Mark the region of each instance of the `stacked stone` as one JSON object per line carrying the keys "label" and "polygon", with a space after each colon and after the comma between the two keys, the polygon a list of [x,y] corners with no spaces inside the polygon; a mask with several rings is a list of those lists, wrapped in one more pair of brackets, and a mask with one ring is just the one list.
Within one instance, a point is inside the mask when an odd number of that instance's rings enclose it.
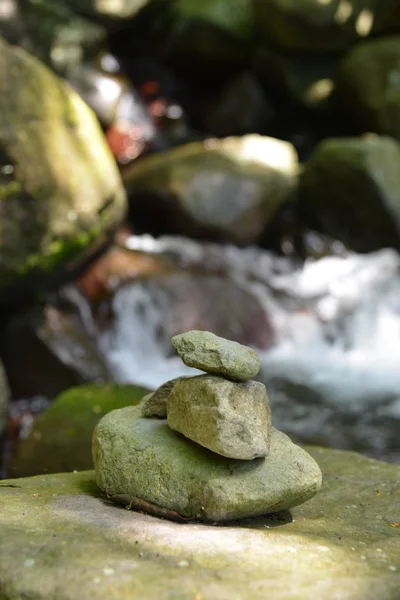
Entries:
{"label": "stacked stone", "polygon": [[256,353],[248,347],[219,337],[209,332],[191,331],[174,337],[170,341],[186,365],[205,371],[205,375],[177,378],[169,381],[143,399],[141,407],[143,417],[167,418],[169,427],[202,446],[224,457],[246,460],[268,456],[271,442],[271,412],[265,385],[252,380],[260,370],[260,360]]}
{"label": "stacked stone", "polygon": [[316,494],[321,487],[322,477],[319,467],[306,451],[292,443],[286,435],[271,426],[271,413],[265,386],[251,379],[257,375],[260,365],[259,357],[250,349],[207,332],[192,331],[172,338],[172,344],[186,365],[203,370],[204,374],[171,380],[143,399],[139,406],[130,406],[110,412],[100,420],[93,433],[93,455],[97,485],[113,502],[176,520],[217,522],[246,518],[288,509],[304,502]]}

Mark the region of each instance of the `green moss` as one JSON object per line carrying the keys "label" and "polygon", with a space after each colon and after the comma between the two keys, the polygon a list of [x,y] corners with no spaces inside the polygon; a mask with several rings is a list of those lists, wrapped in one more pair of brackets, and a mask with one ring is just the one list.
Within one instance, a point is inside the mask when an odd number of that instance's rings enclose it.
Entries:
{"label": "green moss", "polygon": [[138,404],[142,398],[149,390],[133,385],[99,384],[95,385],[91,384],[70,389],[59,396],[44,414],[38,418],[27,438],[23,439],[19,444],[16,455],[9,470],[11,475],[22,476],[63,471],[84,470],[92,467],[92,456],[91,452],[92,434],[95,426],[104,415],[115,409]]}

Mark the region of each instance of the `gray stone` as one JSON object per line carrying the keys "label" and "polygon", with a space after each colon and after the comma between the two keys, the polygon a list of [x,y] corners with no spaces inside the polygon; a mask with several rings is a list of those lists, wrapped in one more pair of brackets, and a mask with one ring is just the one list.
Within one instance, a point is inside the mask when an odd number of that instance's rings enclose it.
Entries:
{"label": "gray stone", "polygon": [[211,332],[199,331],[190,331],[172,337],[171,343],[176,350],[183,361],[187,366],[197,368],[207,372],[225,376],[240,380],[249,380],[256,376],[260,368],[260,360],[255,351],[247,347],[237,343],[217,336]]}
{"label": "gray stone", "polygon": [[140,406],[141,406],[142,417],[155,417],[164,419],[167,418],[167,400],[176,383],[182,378],[178,377],[168,381],[163,384],[152,393],[148,394],[143,398]]}
{"label": "gray stone", "polygon": [[400,583],[400,531],[397,499],[400,493],[400,466],[369,459],[355,453],[313,447],[307,449],[318,462],[324,474],[322,490],[314,498],[288,512],[218,527],[204,524],[182,525],[118,507],[100,497],[92,471],[0,481],[0,594],[9,600],[25,598],[68,600],[84,599],[97,600],[130,600],[135,597],[151,600],[184,600],[193,599],[233,600],[309,600],[313,598],[360,600],[398,600]]}
{"label": "gray stone", "polygon": [[188,378],[176,384],[168,398],[167,420],[169,427],[195,442],[214,452],[226,457],[247,460],[268,456],[271,437],[271,413],[265,386],[261,382],[249,381],[236,383],[217,376],[201,375],[200,376]]}
{"label": "gray stone", "polygon": [[128,186],[134,188],[135,217],[143,230],[155,232],[180,234],[190,237],[200,237],[242,245],[247,245],[260,241],[282,205],[292,200],[299,168],[297,154],[292,144],[274,138],[258,135],[248,135],[239,137],[229,137],[185,144],[134,162],[124,171],[124,179]]}
{"label": "gray stone", "polygon": [[126,207],[125,194],[117,168],[95,115],[73,90],[57,77],[38,60],[19,48],[13,47],[0,40],[0,120],[1,142],[0,233],[0,287],[16,286],[26,274],[35,280],[48,278],[51,274],[74,261],[74,269],[78,266],[80,258],[87,252],[104,243],[108,235],[123,219]]}
{"label": "gray stone", "polygon": [[96,472],[96,480],[100,489],[112,495],[123,495],[140,498],[150,503],[175,511],[184,517],[192,518],[197,516],[202,521],[223,521],[259,515],[286,509],[301,504],[317,493],[321,485],[321,472],[314,460],[303,450],[291,442],[289,438],[279,431],[273,430],[269,457],[252,461],[240,461],[219,456],[179,435],[171,430],[165,421],[141,418],[140,407],[129,407],[109,413],[98,423],[93,436],[93,456]]}
{"label": "gray stone", "polygon": [[400,245],[400,172],[398,167],[400,162],[400,144],[392,138],[369,135],[361,138],[344,138],[326,139],[318,145],[312,157],[306,164],[299,185],[300,208],[305,221],[314,228],[342,241],[348,248],[360,252],[369,252],[384,247]]}

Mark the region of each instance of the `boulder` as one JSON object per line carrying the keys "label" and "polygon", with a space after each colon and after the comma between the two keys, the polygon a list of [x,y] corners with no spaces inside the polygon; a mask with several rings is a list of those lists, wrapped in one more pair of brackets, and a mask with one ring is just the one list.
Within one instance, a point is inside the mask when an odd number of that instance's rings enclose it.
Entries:
{"label": "boulder", "polygon": [[220,455],[231,458],[246,460],[268,456],[271,439],[271,412],[265,387],[263,383],[252,381],[236,383],[217,376],[201,375],[183,380],[176,384],[170,394],[167,403],[167,421],[170,428],[208,449]]}
{"label": "boulder", "polygon": [[212,373],[234,379],[241,380],[249,380],[256,376],[260,369],[260,359],[255,351],[239,343],[222,338],[208,331],[197,331],[193,330],[174,336],[171,340],[171,344],[176,350],[182,360],[187,366],[196,368],[204,371],[208,373]]}
{"label": "boulder", "polygon": [[387,134],[400,140],[400,96],[399,92],[400,78],[400,35],[395,35],[378,39],[370,40],[354,47],[343,60],[338,77],[338,96],[344,109],[361,131],[372,131],[382,134]]}
{"label": "boulder", "polygon": [[21,46],[27,51],[37,57],[59,73],[64,74],[78,65],[86,58],[93,56],[106,43],[107,31],[103,26],[86,18],[78,11],[72,10],[64,0],[12,0],[13,9],[7,19],[7,10],[1,15],[0,24],[0,35],[10,42]]}
{"label": "boulder", "polygon": [[159,387],[152,393],[146,395],[141,402],[141,412],[143,417],[148,417],[167,418],[167,401],[170,394],[174,387],[181,378],[179,377],[166,382]]}
{"label": "boulder", "polygon": [[132,221],[136,229],[156,234],[173,233],[233,242],[240,245],[254,243],[259,240],[281,206],[291,199],[296,182],[298,163],[296,151],[290,143],[257,135],[249,135],[187,144],[143,159],[127,168],[124,178],[129,188],[134,206]]}
{"label": "boulder", "polygon": [[304,219],[311,227],[342,241],[348,248],[360,252],[369,252],[383,247],[394,246],[398,247],[400,242],[400,172],[398,166],[400,162],[400,144],[391,138],[372,135],[361,138],[346,138],[326,139],[318,145],[313,155],[306,165],[299,184],[300,209]]}
{"label": "boulder", "polygon": [[38,600],[75,600],[79,598],[129,600],[134,596],[155,600],[167,598],[263,600],[267,597],[276,600],[307,600],[320,597],[353,600],[397,600],[399,588],[400,534],[397,499],[400,492],[400,466],[368,459],[356,453],[317,448],[307,448],[322,468],[324,479],[320,493],[304,504],[288,512],[220,526],[201,524],[181,525],[133,511],[123,510],[102,498],[96,488],[93,471],[0,481],[0,586],[9,600],[32,597]]}
{"label": "boulder", "polygon": [[174,511],[183,518],[197,518],[204,521],[223,521],[259,515],[289,508],[304,502],[319,491],[321,484],[321,475],[318,465],[306,452],[293,444],[288,437],[279,431],[273,430],[269,457],[247,461],[230,459],[217,455],[177,434],[169,428],[166,421],[141,418],[140,407],[129,407],[108,413],[97,425],[93,437],[93,456],[96,472],[96,481],[100,489],[112,496],[119,496],[124,502],[128,498],[138,498],[153,505]]}
{"label": "boulder", "polygon": [[89,469],[92,465],[91,447],[93,431],[100,419],[110,411],[123,407],[138,404],[147,390],[134,385],[99,385],[91,384],[70,389],[59,396],[48,409],[37,418],[27,437],[19,441],[15,454],[7,469],[10,476],[23,477],[40,474]]}
{"label": "boulder", "polygon": [[263,38],[271,41],[283,49],[313,53],[334,52],[340,52],[346,49],[355,42],[387,27],[397,7],[397,0],[349,0],[345,2],[337,0],[253,0],[253,4],[258,31]]}
{"label": "boulder", "polygon": [[4,288],[19,284],[28,275],[36,281],[47,278],[62,266],[77,266],[85,253],[93,251],[93,246],[103,244],[107,234],[119,224],[125,213],[125,195],[115,163],[106,145],[99,125],[93,113],[76,93],[49,71],[44,65],[21,49],[12,47],[0,40],[0,123],[1,137],[0,160],[2,165],[0,179],[0,286],[3,290],[2,299],[6,298]]}

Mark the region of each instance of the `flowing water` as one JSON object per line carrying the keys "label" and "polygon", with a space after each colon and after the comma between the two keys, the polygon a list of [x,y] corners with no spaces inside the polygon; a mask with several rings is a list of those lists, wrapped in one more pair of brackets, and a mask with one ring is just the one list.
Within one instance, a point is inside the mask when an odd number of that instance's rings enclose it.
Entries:
{"label": "flowing water", "polygon": [[[306,261],[303,265],[256,248],[241,249],[204,243],[177,237],[154,239],[149,236],[131,236],[125,245],[133,251],[161,255],[189,273],[201,273],[219,279],[225,289],[229,282],[233,282],[232,294],[241,289],[261,307],[252,325],[256,333],[264,315],[271,330],[269,344],[253,343],[261,357],[262,367],[259,377],[268,387],[275,425],[300,440],[337,447],[357,449],[373,456],[394,460],[400,460],[400,257],[394,250],[384,250],[368,255],[351,254]],[[156,276],[132,281],[119,287],[107,303],[108,317],[104,320],[95,317],[87,301],[71,285],[62,291],[77,308],[84,328],[101,356],[112,380],[120,382],[132,382],[153,388],[174,377],[198,372],[184,366],[174,353],[169,343],[170,335],[191,327],[202,310],[202,323],[213,322],[210,313],[219,313],[232,338],[239,338],[244,327],[237,322],[246,318],[247,304],[234,314],[217,307],[217,290],[214,298],[201,299],[201,285],[194,297],[186,298],[185,285],[181,280],[177,289]],[[82,359],[70,353],[67,362],[74,365]]]}

